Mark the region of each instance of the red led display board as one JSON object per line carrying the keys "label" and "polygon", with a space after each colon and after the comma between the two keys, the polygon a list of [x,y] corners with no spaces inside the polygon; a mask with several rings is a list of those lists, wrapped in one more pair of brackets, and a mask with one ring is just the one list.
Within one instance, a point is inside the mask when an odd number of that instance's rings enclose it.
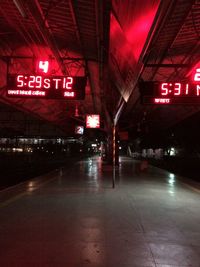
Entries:
{"label": "red led display board", "polygon": [[[53,99],[83,100],[85,97],[85,89],[87,78],[85,77],[58,76],[29,75],[25,74],[17,74],[15,75],[8,75],[7,86],[7,96],[12,97],[38,98]],[[48,64],[44,62],[40,67],[43,71],[48,71]]]}
{"label": "red led display board", "polygon": [[150,81],[146,82],[141,82],[139,85],[141,95],[143,104],[167,104],[165,105],[174,104],[189,104],[191,105],[200,104],[200,73],[197,73],[195,77],[195,82],[190,82],[186,83],[180,82],[154,82]]}
{"label": "red led display board", "polygon": [[88,115],[86,117],[86,128],[100,128],[100,115],[92,114]]}

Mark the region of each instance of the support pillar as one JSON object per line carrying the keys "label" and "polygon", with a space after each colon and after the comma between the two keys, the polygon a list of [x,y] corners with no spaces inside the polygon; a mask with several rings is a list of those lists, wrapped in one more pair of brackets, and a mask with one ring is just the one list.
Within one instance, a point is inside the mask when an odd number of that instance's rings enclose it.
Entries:
{"label": "support pillar", "polygon": [[117,127],[115,126],[113,126],[111,130],[108,134],[107,136],[106,149],[106,160],[108,164],[118,166],[119,164],[119,150],[117,134]]}

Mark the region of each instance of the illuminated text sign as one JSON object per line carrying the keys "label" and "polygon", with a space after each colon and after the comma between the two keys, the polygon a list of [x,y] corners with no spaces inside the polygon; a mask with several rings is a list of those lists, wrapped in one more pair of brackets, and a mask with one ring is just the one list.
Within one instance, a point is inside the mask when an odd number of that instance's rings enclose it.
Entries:
{"label": "illuminated text sign", "polygon": [[86,128],[100,128],[100,115],[92,114],[91,115],[87,115],[86,118]]}
{"label": "illuminated text sign", "polygon": [[36,71],[39,73],[48,73],[49,69],[49,61],[48,60],[42,61],[40,60],[39,62],[38,60],[37,67]]}
{"label": "illuminated text sign", "polygon": [[[83,100],[85,97],[85,89],[87,78],[85,77],[58,76],[29,75],[23,74],[18,74],[16,75],[9,75],[7,85],[7,96],[12,97],[23,97],[36,98],[59,99],[66,99]],[[48,68],[45,62],[41,67],[43,67],[45,72]]]}
{"label": "illuminated text sign", "polygon": [[76,126],[75,129],[75,134],[80,134],[81,136],[84,132],[84,127],[82,126]]}
{"label": "illuminated text sign", "polygon": [[[200,104],[200,73],[194,78],[196,78],[195,82],[191,83],[173,82],[141,82],[139,86],[142,98],[142,103],[145,104],[196,104]],[[197,82],[198,80],[199,78],[199,82]]]}

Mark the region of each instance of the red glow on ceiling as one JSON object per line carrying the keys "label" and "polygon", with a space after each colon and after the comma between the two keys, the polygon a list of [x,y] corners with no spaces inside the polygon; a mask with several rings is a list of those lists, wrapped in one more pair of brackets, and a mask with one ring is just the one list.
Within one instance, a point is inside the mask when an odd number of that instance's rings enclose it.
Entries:
{"label": "red glow on ceiling", "polygon": [[127,41],[132,45],[134,57],[137,59],[139,58],[141,52],[146,40],[152,24],[154,19],[155,14],[157,10],[157,8],[153,8],[147,12],[144,11],[143,15],[139,17],[135,20],[133,20],[133,22],[126,31],[125,34]]}
{"label": "red glow on ceiling", "polygon": [[[146,37],[149,31],[155,16],[156,10],[157,12],[157,7],[155,8],[156,7],[152,8],[152,9],[145,12],[145,11],[140,13],[141,15],[137,17],[137,19],[133,21],[131,25],[130,24],[127,30],[126,28],[125,34],[127,39],[130,43],[134,45],[136,39],[136,37],[138,42],[138,37],[143,40],[143,43],[146,39]],[[140,41],[141,43],[141,40]]]}
{"label": "red glow on ceiling", "polygon": [[[137,61],[139,57],[146,40],[151,27],[158,8],[159,1],[153,1],[155,2],[144,0],[134,1],[134,8],[131,10],[129,10],[129,16],[125,16],[122,11],[118,11],[118,16],[119,20],[116,19],[114,15],[111,15],[111,19],[110,34],[111,41],[119,45],[118,50],[119,48],[121,54],[128,55],[131,51],[131,53]],[[127,12],[127,7],[123,6],[124,12]]]}
{"label": "red glow on ceiling", "polygon": [[119,89],[125,101],[128,101],[130,94],[133,81],[134,75],[135,70],[142,51],[144,47],[153,22],[159,5],[159,0],[137,0],[133,1],[121,1],[116,5],[114,5],[114,11],[111,15],[110,22],[110,44],[109,63],[109,67],[111,71],[112,78]]}

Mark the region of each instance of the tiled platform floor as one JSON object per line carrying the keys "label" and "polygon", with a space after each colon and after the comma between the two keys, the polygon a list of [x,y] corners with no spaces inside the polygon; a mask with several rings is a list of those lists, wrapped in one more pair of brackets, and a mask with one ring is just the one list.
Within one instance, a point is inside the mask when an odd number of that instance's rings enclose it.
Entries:
{"label": "tiled platform floor", "polygon": [[96,157],[77,163],[69,169],[58,170],[34,180],[0,193],[0,267],[136,267],[142,266],[147,267],[195,267],[200,266],[200,196],[199,191],[188,186],[178,180],[176,176],[165,171],[149,166],[146,172],[139,172],[138,162],[128,158],[121,158],[119,167],[116,171],[116,188],[112,189],[112,168],[102,164],[100,159]]}

